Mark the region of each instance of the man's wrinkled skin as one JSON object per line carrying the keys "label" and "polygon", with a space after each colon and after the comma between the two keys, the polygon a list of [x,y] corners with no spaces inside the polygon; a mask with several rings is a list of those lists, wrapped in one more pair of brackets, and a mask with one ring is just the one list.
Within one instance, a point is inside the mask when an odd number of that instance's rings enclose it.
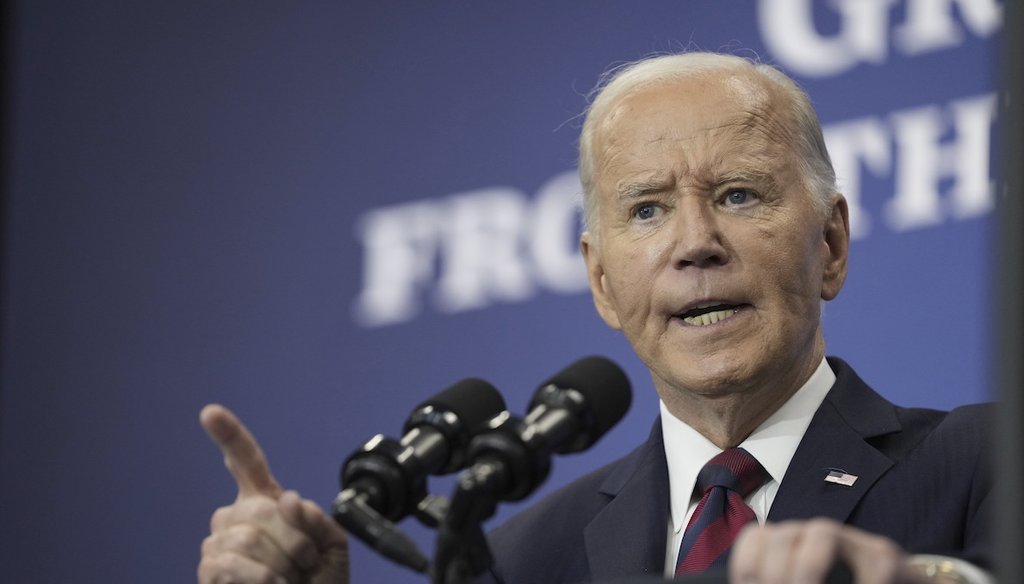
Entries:
{"label": "man's wrinkled skin", "polygon": [[[738,444],[794,393],[824,358],[824,343],[820,322],[820,302],[836,297],[846,278],[849,237],[847,205],[839,194],[831,194],[826,212],[801,179],[795,152],[785,144],[790,122],[775,115],[779,90],[745,74],[721,74],[669,82],[629,93],[617,103],[595,132],[595,181],[598,210],[597,232],[584,234],[581,244],[597,309],[608,325],[621,330],[652,373],[657,391],[671,412],[724,449]],[[727,306],[727,318],[711,325],[690,325],[680,315],[693,308],[710,304]]]}
{"label": "man's wrinkled skin", "polygon": [[198,568],[198,579],[201,584],[302,582],[312,584],[348,584],[349,576],[347,541],[343,530],[312,501],[302,499],[293,491],[284,491],[273,477],[262,450],[244,425],[228,410],[218,405],[208,405],[200,413],[200,422],[211,438],[222,450],[227,468],[236,481],[238,493],[234,503],[215,511],[211,519],[211,533],[202,543],[202,558]]}

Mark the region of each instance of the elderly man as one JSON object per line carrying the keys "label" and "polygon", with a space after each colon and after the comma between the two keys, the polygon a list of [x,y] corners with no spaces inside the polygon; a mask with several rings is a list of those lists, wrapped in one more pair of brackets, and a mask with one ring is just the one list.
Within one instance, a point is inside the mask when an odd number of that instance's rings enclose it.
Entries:
{"label": "elderly man", "polygon": [[[848,564],[860,583],[937,581],[984,582],[989,561],[986,519],[991,487],[984,457],[984,411],[972,406],[949,413],[895,407],[870,390],[842,360],[826,359],[820,318],[821,302],[837,296],[846,278],[849,236],[847,204],[838,192],[817,119],[804,92],[777,70],[733,56],[692,53],[648,59],[617,71],[592,103],[580,139],[580,165],[588,227],[580,242],[597,311],[609,326],[622,331],[648,368],[661,401],[661,417],[648,441],[628,456],[574,482],[492,533],[496,581],[525,584],[587,582],[640,574],[684,575],[727,564],[732,582],[820,582],[836,559]],[[213,405],[202,412],[202,424],[222,447],[240,490],[236,503],[215,512],[199,568],[200,581],[345,581],[345,536],[316,506],[277,487],[255,442],[229,412]]]}

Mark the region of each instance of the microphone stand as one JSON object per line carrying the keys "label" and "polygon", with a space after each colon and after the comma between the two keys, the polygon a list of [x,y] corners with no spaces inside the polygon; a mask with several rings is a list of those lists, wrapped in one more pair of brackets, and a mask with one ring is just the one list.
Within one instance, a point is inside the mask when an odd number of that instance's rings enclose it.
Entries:
{"label": "microphone stand", "polygon": [[466,470],[460,476],[445,519],[439,526],[435,557],[431,572],[431,584],[467,584],[490,568],[493,563],[493,558],[482,527],[483,522],[494,515],[499,497],[506,483],[505,470],[499,465],[489,464],[485,461]]}

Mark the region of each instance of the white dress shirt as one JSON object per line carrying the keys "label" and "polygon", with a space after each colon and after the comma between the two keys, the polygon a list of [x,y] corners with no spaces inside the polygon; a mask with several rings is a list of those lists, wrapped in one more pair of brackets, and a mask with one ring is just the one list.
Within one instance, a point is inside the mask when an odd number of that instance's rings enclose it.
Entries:
{"label": "white dress shirt", "polygon": [[[779,487],[794,454],[814,414],[837,379],[824,357],[816,370],[799,390],[779,409],[766,420],[739,445],[757,459],[771,477],[766,483],[745,499],[753,510],[760,524],[764,524]],[[665,576],[673,576],[679,548],[685,528],[695,510],[700,498],[694,491],[698,474],[702,467],[722,450],[687,424],[674,417],[661,401],[661,418],[670,487],[670,515],[665,564]]]}

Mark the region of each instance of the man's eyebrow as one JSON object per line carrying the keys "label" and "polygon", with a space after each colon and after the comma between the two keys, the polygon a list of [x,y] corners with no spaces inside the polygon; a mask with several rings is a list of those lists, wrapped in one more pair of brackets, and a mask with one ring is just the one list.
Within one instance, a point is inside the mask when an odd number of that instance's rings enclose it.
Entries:
{"label": "man's eyebrow", "polygon": [[738,169],[721,174],[714,182],[714,187],[719,187],[733,183],[754,183],[766,185],[770,188],[776,187],[776,181],[773,173],[764,171],[749,169]]}
{"label": "man's eyebrow", "polygon": [[637,182],[620,185],[617,190],[618,197],[621,199],[630,199],[642,197],[663,192],[671,188],[671,181],[655,179],[653,180]]}

